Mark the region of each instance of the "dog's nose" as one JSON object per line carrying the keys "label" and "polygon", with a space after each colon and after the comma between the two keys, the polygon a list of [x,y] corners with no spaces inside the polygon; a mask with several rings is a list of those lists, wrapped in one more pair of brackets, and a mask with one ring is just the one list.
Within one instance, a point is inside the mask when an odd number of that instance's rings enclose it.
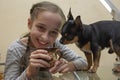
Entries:
{"label": "dog's nose", "polygon": [[63,40],[61,39],[60,38],[60,43],[63,44]]}

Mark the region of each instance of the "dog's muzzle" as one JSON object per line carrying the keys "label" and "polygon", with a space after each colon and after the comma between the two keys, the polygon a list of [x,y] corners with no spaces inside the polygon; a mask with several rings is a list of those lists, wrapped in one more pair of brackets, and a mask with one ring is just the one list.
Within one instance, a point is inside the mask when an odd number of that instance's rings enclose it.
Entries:
{"label": "dog's muzzle", "polygon": [[65,40],[64,38],[61,38],[60,41],[61,44],[64,44]]}

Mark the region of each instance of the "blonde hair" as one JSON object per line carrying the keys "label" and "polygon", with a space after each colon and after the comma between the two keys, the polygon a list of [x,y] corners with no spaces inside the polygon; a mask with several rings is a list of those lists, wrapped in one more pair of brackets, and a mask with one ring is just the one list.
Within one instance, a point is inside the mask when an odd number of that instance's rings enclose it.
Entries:
{"label": "blonde hair", "polygon": [[38,14],[41,12],[46,11],[50,11],[56,13],[58,13],[62,18],[62,22],[61,27],[63,25],[66,19],[65,20],[65,16],[61,8],[55,4],[50,2],[45,1],[41,2],[40,2],[33,5],[30,11],[30,16],[33,21],[36,17],[37,19]]}
{"label": "blonde hair", "polygon": [[[44,2],[38,2],[40,3],[33,4],[32,8],[30,10],[30,16],[31,20],[35,20],[33,19],[37,18],[38,14],[41,12],[46,11],[50,11],[56,13],[57,13],[61,16],[62,20],[62,22],[60,26],[61,26],[60,29],[61,31],[61,28],[66,20],[65,16],[61,8],[55,4],[47,1],[42,1]],[[29,32],[25,33],[21,36],[24,37],[28,37],[29,36]]]}

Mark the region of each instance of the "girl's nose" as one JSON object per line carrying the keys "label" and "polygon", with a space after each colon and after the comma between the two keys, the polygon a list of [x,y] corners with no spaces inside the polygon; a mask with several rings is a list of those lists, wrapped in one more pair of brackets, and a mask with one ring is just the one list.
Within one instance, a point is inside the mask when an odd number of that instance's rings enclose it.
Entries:
{"label": "girl's nose", "polygon": [[41,35],[44,40],[48,40],[49,36],[49,33],[47,32],[45,32]]}

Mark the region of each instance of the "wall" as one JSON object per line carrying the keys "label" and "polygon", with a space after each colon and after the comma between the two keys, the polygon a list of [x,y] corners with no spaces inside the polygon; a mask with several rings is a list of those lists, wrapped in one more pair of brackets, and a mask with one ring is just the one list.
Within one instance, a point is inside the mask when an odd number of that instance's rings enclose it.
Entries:
{"label": "wall", "polygon": [[[6,53],[8,46],[11,42],[12,41],[18,38],[24,33],[28,31],[27,26],[27,19],[29,16],[29,10],[33,4],[39,1],[44,1],[42,0],[0,0],[0,52],[2,59],[0,60],[5,61]],[[63,10],[66,16],[68,12],[70,7],[71,7],[74,17],[78,16],[76,15],[81,15],[81,16],[83,23],[88,24],[92,23],[96,21],[109,19],[109,21],[112,17],[100,2],[99,0],[47,0],[55,3],[60,6]],[[73,49],[79,54],[83,56],[84,56],[77,47],[73,44],[69,45],[68,46]]]}

